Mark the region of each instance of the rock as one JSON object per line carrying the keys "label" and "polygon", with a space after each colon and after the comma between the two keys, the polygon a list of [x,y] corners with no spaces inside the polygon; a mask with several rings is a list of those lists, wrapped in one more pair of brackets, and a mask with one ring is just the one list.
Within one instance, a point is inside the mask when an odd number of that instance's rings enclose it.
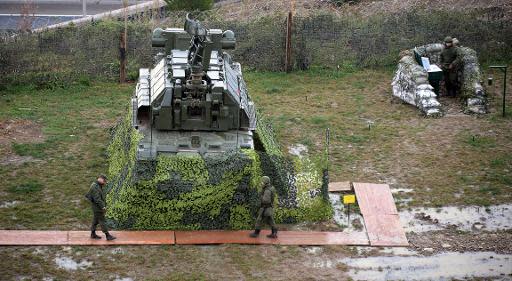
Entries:
{"label": "rock", "polygon": [[449,248],[452,246],[450,244],[444,243],[441,245],[443,248]]}
{"label": "rock", "polygon": [[423,248],[424,253],[425,252],[428,252],[433,253],[434,251],[434,249],[432,248]]}
{"label": "rock", "polygon": [[476,230],[480,230],[485,227],[484,226],[482,223],[478,222],[476,224],[475,222],[472,226],[473,229]]}

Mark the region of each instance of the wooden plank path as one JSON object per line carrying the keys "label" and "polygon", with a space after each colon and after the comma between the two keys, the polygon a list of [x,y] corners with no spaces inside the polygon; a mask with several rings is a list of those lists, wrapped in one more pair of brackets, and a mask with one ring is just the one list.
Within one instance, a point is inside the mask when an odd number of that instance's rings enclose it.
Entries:
{"label": "wooden plank path", "polygon": [[369,240],[371,246],[408,246],[409,244],[404,231],[400,223],[398,213],[388,184],[353,183],[354,188],[359,207],[363,216]]}
{"label": "wooden plank path", "polygon": [[298,231],[283,231],[279,232],[279,238],[275,239],[266,238],[266,235],[270,233],[268,230],[263,230],[258,238],[253,238],[249,237],[250,231],[225,231],[221,230],[207,231],[112,231],[110,232],[118,238],[112,241],[106,241],[102,233],[97,233],[103,238],[100,240],[90,239],[89,235],[90,231],[57,231],[11,230],[0,230],[0,246],[75,245],[97,246],[116,245],[173,245],[177,244],[184,245],[229,244],[267,244],[290,245],[360,245],[369,246],[369,241],[364,233],[322,232]]}
{"label": "wooden plank path", "polygon": [[250,231],[220,231],[215,230],[211,231],[176,231],[176,244],[184,245],[203,244],[266,244],[289,245],[313,245],[317,246],[324,245],[357,245],[370,246],[366,233],[321,232],[309,231],[279,231],[277,239],[270,239],[265,236],[271,232],[267,230],[263,230],[258,238],[253,238],[249,237]]}
{"label": "wooden plank path", "polygon": [[106,241],[103,233],[98,233],[103,239],[90,239],[90,231],[61,231],[13,230],[0,230],[0,246],[39,245],[166,245],[164,244],[175,245],[175,240],[174,231],[112,231],[111,233],[118,238],[111,241]]}
{"label": "wooden plank path", "polygon": [[[0,230],[0,246],[39,245],[170,245],[244,244],[311,245],[342,245],[365,246],[409,246],[407,239],[399,220],[398,213],[389,186],[385,184],[353,183],[354,189],[359,206],[365,222],[366,232],[353,232],[349,233],[341,232],[295,231],[280,231],[277,239],[267,238],[268,230],[263,230],[258,238],[249,237],[250,231],[227,231],[223,230],[197,231],[111,231],[118,239],[111,241],[105,241],[103,233],[101,240],[90,239],[88,231],[57,231],[51,230],[47,231],[27,230]],[[339,183],[331,189],[338,192],[347,190],[350,184]]]}

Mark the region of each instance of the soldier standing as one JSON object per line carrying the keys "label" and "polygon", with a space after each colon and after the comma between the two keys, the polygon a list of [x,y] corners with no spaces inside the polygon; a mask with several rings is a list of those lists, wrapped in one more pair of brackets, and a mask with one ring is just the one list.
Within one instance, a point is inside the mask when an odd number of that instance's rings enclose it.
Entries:
{"label": "soldier standing", "polygon": [[272,238],[277,238],[277,227],[276,227],[273,215],[273,205],[275,197],[275,188],[271,184],[269,176],[262,176],[262,190],[260,196],[261,202],[256,221],[255,226],[255,231],[249,235],[254,238],[258,237],[261,230],[262,222],[265,221],[271,226],[272,233],[266,236]]}
{"label": "soldier standing", "polygon": [[444,49],[440,56],[440,62],[442,70],[443,70],[445,86],[446,87],[447,95],[454,97],[456,96],[457,88],[457,67],[458,61],[457,48],[458,47],[454,46],[452,37],[446,37],[444,40]]}
{"label": "soldier standing", "polygon": [[100,226],[103,233],[104,232],[108,241],[116,239],[116,237],[112,236],[108,231],[105,221],[106,205],[105,196],[105,192],[104,188],[106,184],[107,180],[106,175],[100,175],[95,182],[91,184],[90,189],[86,196],[91,203],[93,214],[93,219],[91,227],[91,239],[100,239],[102,238],[95,233],[97,224],[101,225]]}

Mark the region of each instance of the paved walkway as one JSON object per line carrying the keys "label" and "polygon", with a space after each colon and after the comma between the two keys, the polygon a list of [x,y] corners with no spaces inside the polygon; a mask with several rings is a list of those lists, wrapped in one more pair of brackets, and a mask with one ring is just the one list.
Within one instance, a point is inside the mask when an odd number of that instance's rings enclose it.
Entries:
{"label": "paved walkway", "polygon": [[408,246],[408,242],[403,229],[400,224],[396,207],[388,185],[363,183],[353,183],[357,200],[363,216],[367,232],[354,232],[350,233],[340,232],[290,231],[280,231],[277,239],[267,238],[268,230],[263,230],[259,238],[249,238],[250,231],[227,231],[223,230],[201,231],[111,231],[118,239],[111,241],[106,241],[102,233],[103,239],[95,240],[89,238],[89,231],[48,231],[26,230],[0,230],[0,246],[27,245],[177,245],[233,244],[267,244],[290,245],[343,245],[366,246]]}

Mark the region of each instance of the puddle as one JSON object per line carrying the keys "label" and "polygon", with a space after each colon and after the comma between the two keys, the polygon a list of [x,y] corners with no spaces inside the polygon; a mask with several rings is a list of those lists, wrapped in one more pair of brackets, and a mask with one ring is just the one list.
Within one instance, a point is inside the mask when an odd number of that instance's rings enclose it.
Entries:
{"label": "puddle", "polygon": [[464,207],[421,208],[415,208],[411,211],[400,211],[400,220],[406,232],[424,232],[428,231],[441,230],[445,228],[454,226],[458,229],[467,231],[476,230],[484,230],[491,231],[512,229],[512,204],[504,204],[487,207],[478,207],[474,206]]}
{"label": "puddle", "polygon": [[310,247],[304,247],[305,251],[309,254],[317,255],[321,253],[322,253],[323,249],[322,247],[312,246]]}
{"label": "puddle", "polygon": [[[503,255],[492,252],[471,252],[469,253],[446,253],[430,256],[398,256],[378,257],[356,258],[345,258],[338,261],[350,266],[349,275],[355,280],[450,280],[464,278],[483,278],[498,277],[492,280],[509,280],[512,275],[512,255]],[[322,264],[318,262],[316,265],[334,266],[332,262]]]}
{"label": "puddle", "polygon": [[[333,207],[334,213],[333,218],[337,225],[346,227],[343,231],[352,232],[364,232],[365,230],[363,217],[359,214],[352,211],[350,214],[350,218],[351,224],[346,228],[348,222],[347,211],[345,207],[341,201],[341,196],[339,193],[335,193],[329,192],[329,198],[330,202]],[[359,221],[357,224],[353,221]]]}
{"label": "puddle", "polygon": [[297,157],[302,157],[306,155],[308,151],[308,149],[305,145],[301,144],[296,144],[294,145],[290,145],[288,148],[288,152],[292,155],[299,156]]}
{"label": "puddle", "polygon": [[9,202],[4,202],[0,204],[0,208],[9,208],[17,205],[22,201],[11,201]]}
{"label": "puddle", "polygon": [[414,191],[413,189],[405,188],[397,188],[393,189],[389,189],[391,190],[391,193],[396,194],[405,193],[409,193]]}
{"label": "puddle", "polygon": [[380,250],[380,253],[395,256],[411,256],[418,255],[418,253],[405,247],[388,247]]}
{"label": "puddle", "polygon": [[79,263],[68,257],[55,257],[55,262],[59,268],[70,270],[84,269],[88,267],[92,266],[93,263],[89,261],[83,260]]}

